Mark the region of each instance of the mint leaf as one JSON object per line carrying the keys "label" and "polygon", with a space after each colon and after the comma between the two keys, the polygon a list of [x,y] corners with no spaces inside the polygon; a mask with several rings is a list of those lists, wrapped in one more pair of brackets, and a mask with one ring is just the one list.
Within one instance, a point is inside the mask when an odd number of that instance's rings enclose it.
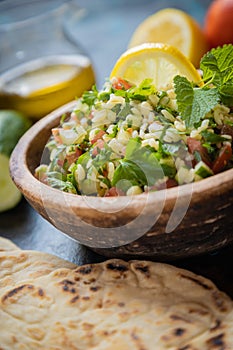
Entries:
{"label": "mint leaf", "polygon": [[218,134],[213,133],[206,130],[204,131],[202,131],[201,134],[204,139],[206,142],[215,143],[222,142],[227,140],[226,138]]}
{"label": "mint leaf", "polygon": [[68,181],[63,180],[63,177],[61,173],[54,171],[52,172],[48,172],[47,175],[47,179],[50,186],[54,188],[62,190],[62,191],[76,194],[77,193],[76,189],[72,183]]}
{"label": "mint leaf", "polygon": [[192,83],[187,80],[187,78],[180,76],[176,76],[174,79],[175,87],[175,91],[177,99],[178,110],[187,127],[191,128],[202,119],[203,119],[208,112],[217,105],[219,101],[219,97],[218,90],[215,88],[208,89],[202,88],[193,88]]}
{"label": "mint leaf", "polygon": [[139,151],[139,150],[141,147],[141,142],[139,138],[134,138],[136,139],[131,138],[133,139],[130,139],[127,145],[125,153],[125,157],[126,159],[130,159],[134,157],[135,152]]}
{"label": "mint leaf", "polygon": [[217,87],[229,82],[233,83],[233,45],[229,44],[222,47],[214,48],[202,57],[200,64],[200,67],[203,72],[203,80],[208,82],[209,81]]}
{"label": "mint leaf", "polygon": [[112,186],[116,186],[126,192],[128,188],[135,185],[142,186],[146,184],[146,179],[142,170],[134,163],[125,159],[123,159],[115,170],[112,182]]}
{"label": "mint leaf", "polygon": [[233,105],[233,45],[229,44],[222,47],[215,48],[213,49],[205,55],[203,57],[201,61],[200,66],[203,72],[203,79],[207,85],[213,84],[212,85],[218,88],[221,100],[224,104],[231,106]]}
{"label": "mint leaf", "polygon": [[233,107],[233,82],[226,82],[226,83],[222,85],[219,89],[219,94],[220,92],[221,99],[223,103],[224,104],[231,107],[232,105]]}
{"label": "mint leaf", "polygon": [[115,171],[113,179],[113,186],[119,181],[124,179],[129,181],[133,184],[137,184],[140,186],[145,185],[152,186],[159,179],[164,178],[164,173],[162,168],[156,156],[156,153],[152,151],[149,147],[142,147],[140,141],[136,139],[131,139],[127,145],[124,159],[120,160],[120,164]]}

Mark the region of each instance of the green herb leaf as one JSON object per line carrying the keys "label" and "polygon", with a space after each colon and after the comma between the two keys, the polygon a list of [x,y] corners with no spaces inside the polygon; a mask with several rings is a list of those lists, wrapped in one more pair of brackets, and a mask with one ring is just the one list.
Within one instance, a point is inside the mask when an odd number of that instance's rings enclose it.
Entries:
{"label": "green herb leaf", "polygon": [[140,142],[136,139],[130,139],[129,143],[127,144],[125,158],[120,161],[120,165],[116,170],[114,174],[113,182],[113,186],[121,179],[125,179],[133,183],[135,178],[138,185],[145,185],[152,186],[159,179],[164,178],[164,173],[162,168],[156,156],[156,153],[152,151],[149,147],[142,147]]}
{"label": "green herb leaf", "polygon": [[141,186],[145,184],[146,184],[146,179],[144,174],[142,170],[134,163],[125,159],[121,160],[119,165],[115,170],[112,182],[112,186],[116,186],[126,192],[128,188],[132,186],[137,185]]}
{"label": "green herb leaf", "polygon": [[47,178],[48,182],[51,187],[59,189],[65,192],[67,192],[76,194],[77,193],[76,189],[72,183],[68,181],[63,180],[62,174],[54,171],[55,172],[48,172],[47,174]]}
{"label": "green herb leaf", "polygon": [[222,136],[205,130],[206,131],[202,131],[201,134],[205,141],[211,143],[215,143],[222,142],[227,140],[226,138]]}
{"label": "green herb leaf", "polygon": [[202,119],[203,119],[208,112],[217,105],[219,101],[219,97],[218,90],[215,88],[208,89],[194,88],[193,87],[192,83],[187,80],[187,78],[179,76],[174,77],[175,91],[177,99],[178,109],[180,114],[182,118],[185,122],[187,127],[191,128]]}
{"label": "green herb leaf", "polygon": [[200,66],[203,72],[203,79],[206,83],[207,86],[211,84],[218,88],[219,93],[221,97],[222,102],[227,105],[232,106],[233,104],[233,45],[229,44],[222,47],[214,48],[209,52],[205,55],[203,57],[201,61]]}
{"label": "green herb leaf", "polygon": [[222,47],[214,48],[202,57],[200,64],[200,67],[203,72],[203,77],[204,81],[209,81],[213,84],[218,87],[228,82],[233,82],[233,45],[229,44]]}
{"label": "green herb leaf", "polygon": [[98,96],[98,91],[95,85],[94,85],[91,90],[87,91],[84,92],[82,96],[82,103],[86,103],[87,105],[91,107],[95,102]]}
{"label": "green herb leaf", "polygon": [[120,110],[117,115],[117,121],[121,119],[124,120],[131,112],[131,107],[129,103],[127,101],[125,104]]}
{"label": "green herb leaf", "polygon": [[163,168],[164,175],[170,178],[174,178],[176,174],[177,171],[175,167],[173,167],[165,163],[163,163],[162,165],[161,163],[162,170]]}
{"label": "green herb leaf", "polygon": [[[112,149],[105,143],[104,147],[101,150],[100,148],[98,153],[92,161],[92,163],[99,172],[99,168],[102,168],[105,164],[109,162],[112,154]],[[95,145],[94,147],[96,147]]]}
{"label": "green herb leaf", "polygon": [[91,157],[89,151],[88,151],[84,153],[78,158],[77,164],[81,164],[85,169],[87,165],[87,164]]}
{"label": "green herb leaf", "polygon": [[133,87],[129,90],[128,94],[131,99],[133,99],[143,101],[147,100],[148,97],[156,93],[156,90],[154,85],[152,84],[153,80],[151,79],[144,79],[140,84],[139,86]]}
{"label": "green herb leaf", "polygon": [[219,94],[220,92],[221,99],[223,103],[224,104],[228,106],[233,106],[233,82],[226,82],[226,83],[222,85],[219,89]]}

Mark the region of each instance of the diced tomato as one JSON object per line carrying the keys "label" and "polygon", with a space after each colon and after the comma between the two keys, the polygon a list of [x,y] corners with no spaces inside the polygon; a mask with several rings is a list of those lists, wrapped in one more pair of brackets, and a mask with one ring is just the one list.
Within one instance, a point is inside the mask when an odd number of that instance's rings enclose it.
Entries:
{"label": "diced tomato", "polygon": [[83,151],[78,148],[76,148],[75,152],[72,153],[68,155],[66,155],[66,159],[68,163],[68,165],[70,165],[76,161],[82,153],[82,152]]}
{"label": "diced tomato", "polygon": [[117,89],[118,90],[127,90],[133,86],[132,84],[131,84],[127,81],[121,78],[117,78],[117,80],[112,84],[113,88]]}
{"label": "diced tomato", "polygon": [[126,194],[121,190],[115,187],[110,188],[105,194],[105,197],[109,197],[122,196]]}
{"label": "diced tomato", "polygon": [[216,174],[224,170],[224,169],[231,158],[232,156],[232,148],[228,143],[221,148],[219,153],[214,162],[212,168],[213,172]]}
{"label": "diced tomato", "polygon": [[103,135],[107,133],[103,130],[99,130],[97,134],[95,136],[91,141],[92,144],[96,143],[97,140],[102,139]]}
{"label": "diced tomato", "polygon": [[105,169],[103,169],[103,176],[106,177],[108,176],[108,171]]}
{"label": "diced tomato", "polygon": [[178,184],[176,180],[174,179],[169,179],[166,181],[166,185],[165,188],[170,188],[178,186]]}
{"label": "diced tomato", "polygon": [[221,134],[224,135],[228,135],[232,137],[233,139],[233,127],[229,125],[225,124],[221,127]]}
{"label": "diced tomato", "polygon": [[53,128],[52,130],[52,134],[54,138],[54,140],[55,140],[57,144],[62,144],[62,140],[59,132],[59,128]]}
{"label": "diced tomato", "polygon": [[166,181],[162,182],[158,185],[159,184],[152,185],[154,186],[149,187],[147,192],[152,191],[157,191],[178,186],[178,184],[176,180],[174,179],[170,179],[170,178]]}
{"label": "diced tomato", "polygon": [[100,139],[98,139],[95,144],[95,148],[94,146],[92,153],[93,156],[97,156],[98,152],[99,154],[99,149],[103,149],[105,144],[104,140]]}
{"label": "diced tomato", "polygon": [[[191,154],[195,155],[195,152],[197,152],[199,153],[201,158],[204,163],[211,167],[212,165],[212,163],[207,150],[205,147],[203,147],[200,141],[190,137],[187,138],[187,143],[188,149]],[[194,163],[197,163],[195,160]]]}

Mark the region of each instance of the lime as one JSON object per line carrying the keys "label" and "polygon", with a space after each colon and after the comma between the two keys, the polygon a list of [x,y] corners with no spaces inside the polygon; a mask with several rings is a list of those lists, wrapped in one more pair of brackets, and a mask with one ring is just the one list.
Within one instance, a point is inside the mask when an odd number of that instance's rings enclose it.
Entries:
{"label": "lime", "polygon": [[9,159],[12,151],[20,138],[26,131],[31,125],[31,121],[25,117],[22,113],[12,110],[0,110],[0,170],[0,212],[8,210],[16,206],[19,202],[21,198],[21,193],[16,186],[12,180],[10,175],[9,166]]}
{"label": "lime", "polygon": [[31,121],[23,114],[17,111],[11,110],[0,110],[0,154],[4,154],[8,156],[9,157],[11,153],[19,139],[31,125]]}
{"label": "lime", "polygon": [[21,199],[21,193],[17,188],[13,182],[10,176],[9,167],[9,157],[3,154],[0,154],[0,169],[1,167],[0,176],[0,199],[1,197],[0,204],[0,212],[2,212],[10,209],[14,207],[18,204]]}

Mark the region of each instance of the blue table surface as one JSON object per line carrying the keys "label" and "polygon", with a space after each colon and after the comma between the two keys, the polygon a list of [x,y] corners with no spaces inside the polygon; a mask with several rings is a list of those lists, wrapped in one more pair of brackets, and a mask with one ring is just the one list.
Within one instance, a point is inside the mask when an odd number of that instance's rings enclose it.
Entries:
{"label": "blue table surface", "polygon": [[[91,59],[95,68],[97,80],[97,84],[101,86],[110,72],[116,60],[126,49],[130,38],[137,25],[148,16],[162,8],[171,7],[182,9],[191,15],[203,26],[207,6],[211,3],[211,0],[146,0],[142,1],[136,0],[80,0],[76,2],[83,9],[81,18],[70,23],[69,30],[70,34],[77,44],[81,46]],[[36,213],[34,209],[27,203],[25,199],[22,199],[18,206],[12,210],[0,214],[0,235],[11,239],[23,249],[29,249],[42,251],[54,254],[60,257],[78,264],[101,261],[106,258],[95,254],[85,247],[74,241],[58,230]],[[186,268],[210,278],[223,290],[224,290],[233,297],[233,276],[231,271],[229,271],[229,267],[233,262],[233,247],[229,246],[217,252],[202,256],[185,259],[181,261],[171,262],[176,265]]]}

